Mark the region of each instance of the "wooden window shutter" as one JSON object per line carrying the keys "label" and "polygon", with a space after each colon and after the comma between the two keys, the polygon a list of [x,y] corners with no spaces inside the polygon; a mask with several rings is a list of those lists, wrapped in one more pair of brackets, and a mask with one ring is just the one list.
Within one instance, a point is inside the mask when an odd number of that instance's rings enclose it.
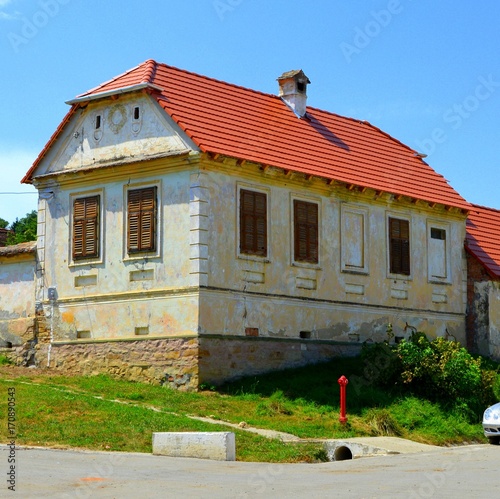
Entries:
{"label": "wooden window shutter", "polygon": [[240,253],[251,254],[261,256],[267,256],[267,195],[264,193],[240,189]]}
{"label": "wooden window shutter", "polygon": [[390,273],[409,275],[410,273],[410,245],[409,222],[405,220],[389,218],[390,247]]}
{"label": "wooden window shutter", "polygon": [[298,200],[294,200],[294,257],[295,261],[303,261],[311,263],[318,263],[318,204]]}
{"label": "wooden window shutter", "polygon": [[127,245],[129,253],[148,251],[156,251],[156,213],[157,209],[156,202],[156,187],[142,189],[128,190],[128,199],[127,210],[128,214],[127,227]]}
{"label": "wooden window shutter", "polygon": [[95,258],[99,256],[99,220],[100,198],[99,196],[88,197],[75,199],[73,203],[73,259],[90,258]]}

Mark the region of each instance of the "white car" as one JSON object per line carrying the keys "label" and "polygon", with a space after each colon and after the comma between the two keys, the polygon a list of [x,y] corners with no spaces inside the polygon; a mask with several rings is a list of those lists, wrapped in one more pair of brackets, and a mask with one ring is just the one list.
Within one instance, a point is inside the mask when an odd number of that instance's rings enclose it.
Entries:
{"label": "white car", "polygon": [[500,443],[500,403],[498,403],[492,406],[491,406],[484,412],[483,419],[482,423],[485,436],[489,439],[490,443],[495,444]]}

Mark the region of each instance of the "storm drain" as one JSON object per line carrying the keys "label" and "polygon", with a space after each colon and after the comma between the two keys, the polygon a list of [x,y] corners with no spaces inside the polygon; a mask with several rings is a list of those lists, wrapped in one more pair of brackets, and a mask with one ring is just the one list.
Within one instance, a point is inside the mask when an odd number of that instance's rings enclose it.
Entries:
{"label": "storm drain", "polygon": [[334,451],[334,461],[340,461],[353,459],[353,455],[351,450],[349,447],[345,446],[338,446]]}

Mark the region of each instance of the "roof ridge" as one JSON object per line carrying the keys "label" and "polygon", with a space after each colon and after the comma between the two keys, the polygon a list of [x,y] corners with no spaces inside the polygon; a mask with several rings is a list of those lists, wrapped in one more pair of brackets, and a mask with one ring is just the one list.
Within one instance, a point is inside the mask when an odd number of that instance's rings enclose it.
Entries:
{"label": "roof ridge", "polygon": [[270,97],[274,98],[281,101],[282,99],[276,94],[266,92],[258,90],[222,80],[217,78],[212,77],[202,74],[198,73],[174,66],[169,65],[165,63],[157,63],[157,66],[163,66],[166,68],[182,72],[186,74],[195,76],[196,77],[200,77],[210,81],[216,82],[224,85],[248,91],[253,93]]}
{"label": "roof ridge", "polygon": [[150,59],[141,64],[145,66],[144,70],[144,75],[142,83],[143,82],[152,84],[156,75],[157,66],[158,64],[155,60],[151,59]]}
{"label": "roof ridge", "polygon": [[500,209],[489,207],[482,205],[477,204],[475,203],[471,203],[472,206],[476,208],[483,209],[496,212],[500,214]]}

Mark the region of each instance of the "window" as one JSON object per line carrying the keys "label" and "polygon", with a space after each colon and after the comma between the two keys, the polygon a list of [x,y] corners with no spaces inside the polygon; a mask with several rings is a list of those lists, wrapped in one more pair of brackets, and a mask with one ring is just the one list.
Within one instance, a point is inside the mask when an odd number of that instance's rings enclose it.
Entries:
{"label": "window", "polygon": [[409,221],[393,218],[389,218],[389,232],[390,254],[390,273],[397,274],[410,275],[410,246]]}
{"label": "window", "polygon": [[341,204],[341,268],[343,272],[364,273],[368,273],[368,211],[360,207],[346,204]]}
{"label": "window", "polygon": [[72,255],[74,260],[86,258],[95,258],[99,257],[99,218],[100,196],[94,196],[75,199],[73,203],[73,248]]}
{"label": "window", "polygon": [[147,252],[156,251],[156,187],[137,189],[128,191],[127,212],[127,245],[128,253]]}
{"label": "window", "polygon": [[431,238],[433,239],[446,241],[446,231],[443,229],[435,228],[431,228]]}
{"label": "window", "polygon": [[449,230],[449,226],[441,223],[440,226],[434,225],[434,221],[428,224],[428,275],[430,280],[436,282],[449,282],[450,272],[449,263],[450,259],[449,252],[449,245],[447,245],[447,233]]}
{"label": "window", "polygon": [[294,260],[298,262],[318,263],[318,204],[295,199],[293,203],[294,221]]}
{"label": "window", "polygon": [[240,192],[240,253],[262,256],[267,256],[267,195],[264,193],[241,189]]}

